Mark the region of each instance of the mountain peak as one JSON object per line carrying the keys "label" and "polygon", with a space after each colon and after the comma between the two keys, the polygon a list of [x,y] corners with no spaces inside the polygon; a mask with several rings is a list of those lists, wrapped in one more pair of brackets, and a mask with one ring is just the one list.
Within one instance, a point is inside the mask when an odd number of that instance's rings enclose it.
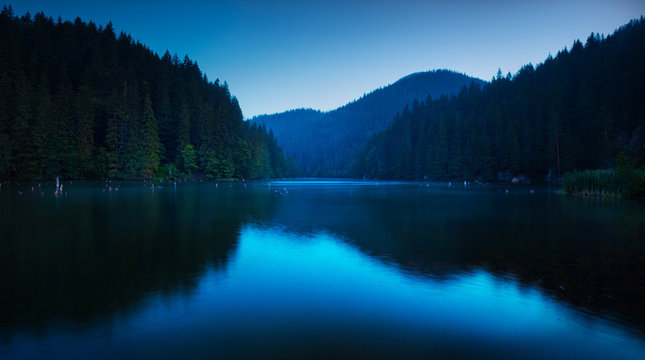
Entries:
{"label": "mountain peak", "polygon": [[371,135],[387,128],[397,114],[416,100],[422,102],[431,97],[456,94],[465,86],[472,84],[481,85],[486,82],[451,70],[440,69],[410,74],[387,86],[374,90],[351,102],[334,110],[326,112],[310,109],[296,109],[277,114],[257,116],[250,121],[264,124],[273,131],[280,145],[288,156],[293,158],[305,176],[346,176],[350,163],[360,148],[364,146]]}

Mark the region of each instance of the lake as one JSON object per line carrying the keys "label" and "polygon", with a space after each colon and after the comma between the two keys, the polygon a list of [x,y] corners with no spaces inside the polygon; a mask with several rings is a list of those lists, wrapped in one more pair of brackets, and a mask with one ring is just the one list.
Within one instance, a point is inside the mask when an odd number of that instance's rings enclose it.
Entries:
{"label": "lake", "polygon": [[515,186],[449,186],[442,184],[316,180],[310,181],[163,183],[152,192],[148,182],[65,183],[64,194],[54,195],[54,183],[3,183],[0,192],[0,359],[221,358],[330,358],[645,359],[645,201],[565,197],[545,187]]}

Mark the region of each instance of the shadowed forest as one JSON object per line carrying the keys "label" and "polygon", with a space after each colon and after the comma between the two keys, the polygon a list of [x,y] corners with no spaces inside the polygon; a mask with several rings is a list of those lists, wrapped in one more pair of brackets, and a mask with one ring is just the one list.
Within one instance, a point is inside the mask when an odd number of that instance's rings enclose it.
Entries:
{"label": "shadowed forest", "polygon": [[[210,81],[187,56],[182,60],[167,52],[161,57],[123,32],[117,36],[110,23],[104,27],[81,21],[55,21],[41,13],[18,17],[6,6],[0,15],[0,29],[2,33],[0,59],[0,179],[48,179],[58,176],[71,179],[182,177],[213,179],[276,178],[296,176],[369,178],[373,179],[503,181],[511,180],[560,182],[562,176],[580,170],[615,168],[619,155],[634,185],[617,185],[621,194],[636,194],[645,190],[642,168],[645,158],[645,19],[634,20],[607,37],[592,33],[584,43],[578,40],[537,66],[525,65],[516,75],[499,73],[488,83],[446,69],[413,74],[328,113],[306,108],[244,120],[237,99],[230,94],[226,82]],[[572,186],[575,192],[593,192],[594,185]],[[608,172],[587,174],[584,179],[601,179]]]}
{"label": "shadowed forest", "polygon": [[43,14],[14,16],[11,8],[5,7],[0,14],[0,110],[0,179],[50,179],[58,176],[75,179],[120,178],[138,179],[155,177],[198,176],[205,178],[264,178],[286,176],[287,163],[272,134],[264,128],[244,121],[237,99],[230,94],[226,83],[211,82],[187,56],[181,60],[167,52],[160,57],[127,34],[116,35],[111,24],[101,27],[77,19],[73,22],[52,19]]}
{"label": "shadowed forest", "polygon": [[517,74],[504,76],[500,73],[487,85],[464,88],[458,95],[416,102],[400,114],[388,130],[373,137],[354,164],[354,176],[396,179],[441,179],[496,180],[500,171],[514,175],[523,174],[533,179],[555,178],[563,173],[575,170],[612,167],[618,154],[623,152],[639,166],[645,165],[645,45],[645,22],[642,18],[631,22],[607,38],[591,33],[585,44],[576,40],[570,49],[565,49],[538,66],[526,65]]}
{"label": "shadowed forest", "polygon": [[592,33],[584,43],[577,39],[569,49],[564,49],[537,66],[528,64],[517,73],[504,75],[500,72],[488,83],[446,71],[423,73],[423,82],[412,85],[405,79],[368,95],[342,108],[326,113],[305,109],[254,118],[256,122],[265,124],[277,134],[279,143],[305,174],[311,176],[343,176],[372,179],[506,181],[518,176],[522,181],[559,182],[562,175],[577,170],[613,168],[620,154],[631,168],[636,169],[645,165],[645,24],[642,19],[632,21],[607,37]]}

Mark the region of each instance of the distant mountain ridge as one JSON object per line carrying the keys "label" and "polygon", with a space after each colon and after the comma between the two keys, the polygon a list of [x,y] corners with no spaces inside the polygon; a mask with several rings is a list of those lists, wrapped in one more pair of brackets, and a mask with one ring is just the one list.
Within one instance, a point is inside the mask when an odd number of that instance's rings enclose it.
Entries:
{"label": "distant mountain ridge", "polygon": [[330,177],[347,176],[353,160],[374,133],[384,130],[391,124],[397,113],[403,111],[407,104],[411,106],[415,101],[425,101],[429,97],[435,98],[445,95],[456,94],[464,87],[473,83],[479,87],[484,81],[459,73],[447,70],[435,70],[410,74],[389,85],[373,91],[356,100],[334,110],[326,112],[310,109],[298,109],[276,114],[253,117],[250,121],[264,125],[272,131],[285,154],[293,159],[301,171],[301,175]]}

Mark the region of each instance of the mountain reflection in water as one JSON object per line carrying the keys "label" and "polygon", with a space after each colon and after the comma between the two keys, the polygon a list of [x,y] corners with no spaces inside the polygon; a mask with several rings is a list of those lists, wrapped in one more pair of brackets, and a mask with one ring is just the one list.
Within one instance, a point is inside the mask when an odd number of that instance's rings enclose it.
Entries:
{"label": "mountain reflection in water", "polygon": [[315,182],[186,183],[151,192],[139,183],[125,183],[119,193],[104,193],[97,184],[70,184],[68,199],[27,193],[20,197],[4,185],[0,197],[2,237],[0,251],[2,293],[0,297],[0,358],[53,357],[227,357],[427,357],[430,353],[440,357],[541,358],[547,357],[636,358],[645,351],[645,248],[642,240],[645,205],[637,201],[605,201],[562,197],[542,188],[530,195],[528,188],[513,187],[508,195],[493,188],[449,189],[414,183]]}

